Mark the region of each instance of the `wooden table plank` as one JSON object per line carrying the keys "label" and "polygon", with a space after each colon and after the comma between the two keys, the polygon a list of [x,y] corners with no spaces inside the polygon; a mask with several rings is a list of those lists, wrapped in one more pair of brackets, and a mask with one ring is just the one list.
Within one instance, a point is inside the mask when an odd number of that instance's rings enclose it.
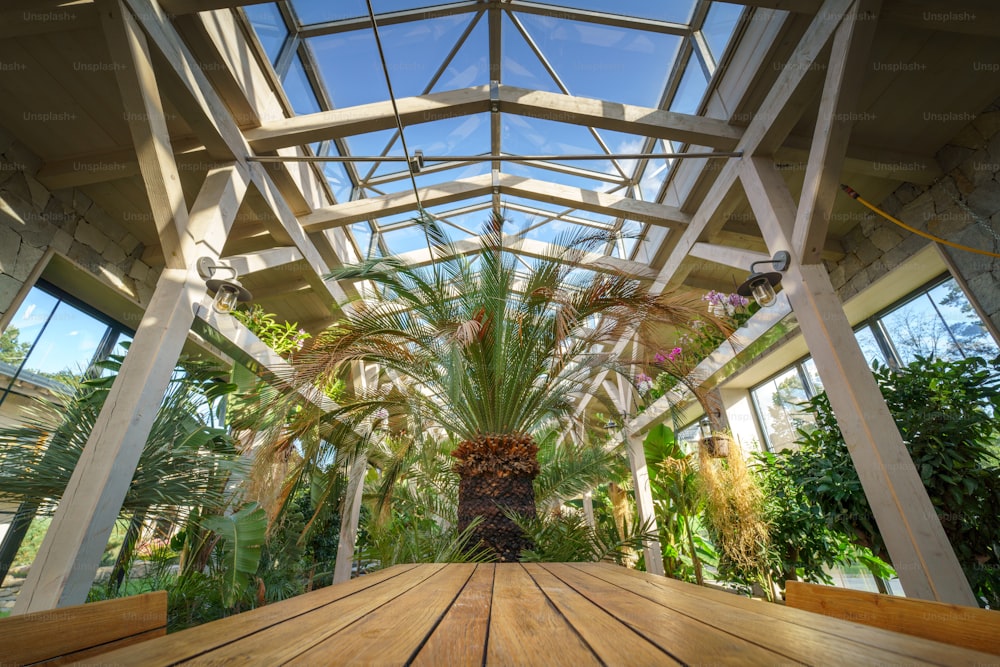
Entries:
{"label": "wooden table plank", "polygon": [[116,663],[127,665],[141,664],[145,667],[160,667],[171,665],[233,642],[280,623],[293,619],[341,599],[351,596],[386,581],[400,576],[416,567],[413,563],[395,566],[366,575],[338,585],[325,588],[233,616],[145,642],[140,645],[109,652],[79,664],[104,665]]}
{"label": "wooden table plank", "polygon": [[522,566],[516,563],[496,564],[493,599],[486,656],[486,665],[538,665],[576,667],[600,664],[599,660],[562,615],[549,602]]}
{"label": "wooden table plank", "polygon": [[291,661],[297,662],[299,655],[392,600],[424,582],[442,569],[444,565],[434,564],[413,568],[397,576],[365,589],[363,595],[351,595],[315,609],[311,612],[280,623],[196,657],[188,664],[209,665],[258,665],[262,667],[269,667]]}
{"label": "wooden table plank", "polygon": [[[359,619],[348,627],[307,651],[295,657],[294,663],[312,665],[348,664],[353,665],[405,665],[416,653],[469,581],[475,569],[475,564],[460,563],[449,565],[401,595]],[[434,567],[426,564],[418,569]]]}
{"label": "wooden table plank", "polygon": [[609,614],[537,564],[525,564],[525,569],[549,600],[569,622],[604,664],[631,667],[637,665],[683,665],[660,648]]}
{"label": "wooden table plank", "polygon": [[568,584],[595,604],[614,616],[682,662],[704,664],[763,665],[790,664],[794,661],[745,639],[713,627],[700,620],[670,612],[648,599],[597,578],[570,564],[552,563],[542,565],[546,570]]}
{"label": "wooden table plank", "polygon": [[[683,607],[686,613],[696,614],[706,622],[712,623],[725,618],[735,618],[734,623],[748,624],[748,629],[766,623],[771,630],[761,640],[777,646],[786,646],[799,653],[823,642],[835,647],[820,650],[810,659],[815,662],[832,660],[842,651],[848,651],[846,641],[854,645],[850,650],[865,656],[865,661],[898,662],[902,656],[909,662],[940,664],[989,664],[997,662],[996,656],[909,635],[889,632],[868,626],[760,601],[663,577],[650,577],[644,573],[608,564],[595,564],[585,569],[589,573],[679,610]],[[705,614],[706,608],[712,608],[712,614]],[[726,607],[735,611],[727,614]]]}
{"label": "wooden table plank", "polygon": [[492,599],[495,568],[494,564],[480,564],[473,575],[451,607],[412,662],[414,667],[431,667],[446,666],[450,667],[481,666],[484,660]]}

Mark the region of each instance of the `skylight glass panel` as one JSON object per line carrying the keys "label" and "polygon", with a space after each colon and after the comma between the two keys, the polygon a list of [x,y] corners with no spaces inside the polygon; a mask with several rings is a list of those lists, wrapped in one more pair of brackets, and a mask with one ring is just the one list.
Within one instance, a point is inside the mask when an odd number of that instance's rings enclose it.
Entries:
{"label": "skylight glass panel", "polygon": [[427,238],[423,228],[416,226],[411,226],[382,233],[382,238],[390,253],[396,255],[415,250],[427,248]]}
{"label": "skylight glass panel", "polygon": [[695,0],[573,0],[569,2],[546,2],[541,4],[547,4],[582,10],[587,10],[638,17],[685,24],[689,22],[693,11]]}
{"label": "skylight glass panel", "polygon": [[741,5],[719,2],[712,2],[702,27],[702,32],[716,63],[719,62],[734,32],[740,16],[745,8]]}
{"label": "skylight glass panel", "polygon": [[[586,127],[512,114],[502,114],[502,149],[505,154],[524,155],[600,154],[604,152],[602,148]],[[610,160],[553,160],[555,162],[621,177]]]}
{"label": "skylight glass panel", "polygon": [[313,52],[316,63],[334,107],[341,108],[387,100],[389,96],[373,31],[367,29],[314,37],[307,40]]}
{"label": "skylight glass panel", "polygon": [[315,92],[308,79],[300,56],[296,54],[283,81],[284,90],[295,114],[301,115],[319,112],[320,108]]}
{"label": "skylight glass panel", "polygon": [[372,237],[371,225],[367,222],[361,222],[350,225],[350,231],[353,236],[361,256],[365,259],[369,255]]}
{"label": "skylight glass panel", "polygon": [[501,53],[502,61],[501,65],[502,81],[504,85],[542,91],[561,93],[562,91],[550,74],[545,68],[535,52],[531,49],[521,33],[505,12],[502,17],[501,40],[502,44]]}
{"label": "skylight glass panel", "polygon": [[536,15],[520,15],[521,20],[529,34],[547,57],[571,95],[601,99],[649,107],[657,107],[682,39],[677,36]]}
{"label": "skylight glass panel", "polygon": [[456,180],[468,179],[490,173],[491,167],[489,162],[482,162],[480,163],[469,163],[464,166],[453,169],[425,172],[416,175],[416,179],[418,187],[422,188]]}
{"label": "skylight glass panel", "polygon": [[645,201],[656,201],[659,193],[670,171],[671,164],[667,159],[657,158],[648,161],[641,178],[639,186],[639,198]]}
{"label": "skylight glass panel", "polygon": [[292,7],[301,23],[310,24],[359,17],[368,15],[365,0],[338,0],[334,2],[327,0],[291,0]]}
{"label": "skylight glass panel", "polygon": [[[305,24],[326,22],[368,16],[367,6],[365,0],[291,0],[301,22]],[[452,3],[430,2],[423,0],[372,0],[373,9],[377,17],[381,14]]]}
{"label": "skylight glass panel", "polygon": [[255,31],[268,58],[272,65],[276,62],[282,47],[288,35],[288,30],[279,10],[277,4],[259,4],[244,7],[244,11]]}
{"label": "skylight glass panel", "polygon": [[404,128],[407,145],[411,153],[416,150],[422,150],[425,156],[476,155],[490,153],[490,114],[482,113],[415,124]]}
{"label": "skylight glass panel", "polygon": [[337,203],[341,203],[350,201],[353,188],[353,184],[343,163],[335,162],[328,162],[323,165],[323,173],[333,193]]}
{"label": "skylight glass panel", "polygon": [[441,76],[432,88],[432,92],[436,92],[459,89],[477,86],[488,85],[490,80],[488,50],[488,24],[481,16],[477,16],[472,19],[477,21],[471,32],[456,54],[448,64]]}
{"label": "skylight glass panel", "polygon": [[433,78],[475,15],[469,13],[382,26],[379,30],[385,54],[386,64],[396,98],[420,95],[429,89]]}
{"label": "skylight glass panel", "polygon": [[689,58],[688,63],[673,100],[670,105],[670,111],[688,114],[696,114],[700,105],[708,83],[704,73],[693,53]]}
{"label": "skylight glass panel", "polygon": [[590,228],[559,220],[555,220],[540,226],[524,234],[525,238],[554,244],[566,240],[567,236],[578,234],[591,234],[594,232]]}

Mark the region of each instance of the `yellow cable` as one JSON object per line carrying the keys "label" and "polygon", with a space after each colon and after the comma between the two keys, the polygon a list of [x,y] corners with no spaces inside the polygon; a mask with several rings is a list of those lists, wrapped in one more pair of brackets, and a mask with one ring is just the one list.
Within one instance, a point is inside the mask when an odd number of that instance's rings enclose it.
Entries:
{"label": "yellow cable", "polygon": [[894,217],[861,197],[858,193],[848,186],[842,184],[841,187],[846,194],[874,212],[895,224],[913,233],[938,243],[959,249],[996,258],[1000,258],[1000,254],[977,248],[967,246],[946,240],[915,228]]}

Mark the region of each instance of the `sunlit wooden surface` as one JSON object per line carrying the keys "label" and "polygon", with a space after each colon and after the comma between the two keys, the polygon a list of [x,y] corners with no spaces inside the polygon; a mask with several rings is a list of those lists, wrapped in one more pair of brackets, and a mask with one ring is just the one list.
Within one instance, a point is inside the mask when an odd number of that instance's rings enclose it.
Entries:
{"label": "sunlit wooden surface", "polygon": [[233,617],[102,655],[91,664],[116,665],[233,664],[267,665],[292,664],[542,665],[546,666],[712,664],[766,665],[799,663],[821,665],[904,664],[996,664],[997,657],[649,575],[606,563],[477,565],[465,564],[401,565]]}

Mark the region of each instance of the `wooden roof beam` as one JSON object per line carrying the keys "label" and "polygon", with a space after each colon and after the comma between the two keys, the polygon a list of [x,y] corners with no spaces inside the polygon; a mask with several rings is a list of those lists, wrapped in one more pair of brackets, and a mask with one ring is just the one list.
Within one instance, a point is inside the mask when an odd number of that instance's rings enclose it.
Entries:
{"label": "wooden roof beam", "polygon": [[[500,85],[497,111],[529,117],[613,130],[728,150],[734,147],[742,135],[741,130],[721,120],[639,106]],[[246,131],[246,137],[255,151],[261,152],[396,127],[391,102],[385,101],[305,115],[264,123],[261,127]],[[398,99],[397,103],[404,125],[408,125],[491,111],[489,86],[470,88]]]}

